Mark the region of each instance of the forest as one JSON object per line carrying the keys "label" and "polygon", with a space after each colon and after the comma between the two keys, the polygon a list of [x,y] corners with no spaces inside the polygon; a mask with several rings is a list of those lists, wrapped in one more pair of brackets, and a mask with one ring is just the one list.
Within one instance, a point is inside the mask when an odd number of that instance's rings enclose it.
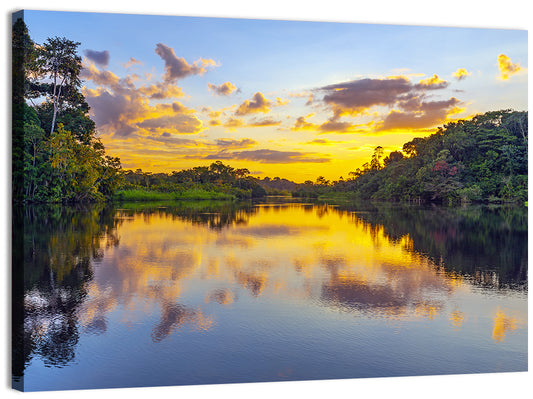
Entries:
{"label": "forest", "polygon": [[319,175],[316,180],[297,184],[284,178],[254,177],[247,168],[236,169],[217,160],[211,164],[167,173],[154,173],[137,170],[123,170],[120,159],[107,155],[104,146],[98,137],[96,126],[89,116],[89,106],[81,92],[82,82],[80,75],[83,59],[76,53],[80,43],[63,38],[48,38],[44,44],[34,43],[23,20],[19,19],[13,25],[12,169],[13,201],[18,202],[71,203],[122,200],[211,199],[244,199],[260,197],[270,194],[284,194],[296,197],[431,202],[446,204],[477,202],[507,202],[524,203],[527,199],[527,158],[528,112],[508,110],[493,111],[478,115],[470,119],[447,123],[426,138],[416,138],[404,144],[402,149],[387,154],[379,145],[367,163],[333,182]]}
{"label": "forest", "polygon": [[169,174],[165,173],[158,173],[144,172],[140,169],[133,171],[129,170],[123,172],[123,183],[114,198],[125,200],[130,199],[134,200],[145,199],[161,200],[166,199],[247,199],[267,196],[267,192],[259,183],[258,179],[250,175],[249,169],[244,168],[236,169],[217,160],[208,166],[200,166],[173,172]]}
{"label": "forest", "polygon": [[509,110],[487,112],[476,116],[471,119],[448,123],[426,138],[416,138],[403,145],[402,151],[393,151],[385,157],[382,146],[376,148],[369,162],[349,174],[349,178],[331,182],[322,177],[317,178],[316,182],[308,182],[292,193],[296,196],[334,196],[385,201],[404,201],[435,202],[447,204],[475,202],[513,202],[522,203],[527,201],[527,190],[528,156],[527,152],[528,130],[528,112],[520,112]]}
{"label": "forest", "polygon": [[80,90],[82,85],[79,75],[82,67],[81,58],[76,51],[80,44],[64,38],[49,38],[44,44],[38,45],[33,42],[22,19],[18,19],[13,25],[12,50],[12,122],[12,186],[13,200],[17,202],[91,202],[109,199],[119,185],[121,178],[121,166],[119,158],[106,155],[104,146],[98,138],[95,124],[88,115],[89,107]]}

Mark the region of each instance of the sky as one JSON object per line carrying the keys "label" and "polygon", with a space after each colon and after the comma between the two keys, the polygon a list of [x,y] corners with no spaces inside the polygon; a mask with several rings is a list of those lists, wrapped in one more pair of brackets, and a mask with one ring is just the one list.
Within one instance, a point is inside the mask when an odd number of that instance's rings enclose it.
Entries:
{"label": "sky", "polygon": [[246,168],[256,177],[283,177],[297,182],[314,181],[319,175],[334,181],[367,163],[377,146],[383,147],[385,154],[397,150],[415,137],[427,136],[446,123],[488,111],[504,109],[527,110],[528,79],[528,47],[526,30],[317,22],[298,21],[38,11],[25,11],[25,20],[33,40],[39,44],[56,35],[80,42],[79,53],[83,58],[83,93],[91,108],[91,117],[96,123],[99,136],[110,155],[120,157],[124,169],[167,172],[209,164],[218,160],[237,168]]}

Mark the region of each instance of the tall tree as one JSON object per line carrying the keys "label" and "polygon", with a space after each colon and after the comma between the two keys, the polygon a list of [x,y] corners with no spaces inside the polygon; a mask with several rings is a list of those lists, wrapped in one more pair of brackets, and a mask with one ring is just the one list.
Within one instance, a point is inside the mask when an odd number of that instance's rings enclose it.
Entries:
{"label": "tall tree", "polygon": [[12,28],[12,92],[13,104],[19,104],[23,103],[27,93],[30,93],[30,84],[29,75],[31,71],[35,69],[35,64],[37,55],[35,44],[31,38],[27,27],[22,18],[17,18]]}
{"label": "tall tree", "polygon": [[24,172],[25,150],[25,137],[24,130],[26,112],[28,107],[25,104],[25,94],[28,90],[29,83],[28,74],[35,59],[34,44],[29,35],[28,29],[21,17],[14,16],[15,21],[12,27],[12,137],[12,191],[14,200],[21,200],[24,196],[24,191],[25,177]]}
{"label": "tall tree", "polygon": [[373,170],[378,170],[382,169],[381,160],[383,156],[384,152],[383,147],[379,146],[377,147],[376,147],[372,156],[370,167]]}
{"label": "tall tree", "polygon": [[65,38],[54,37],[56,38],[48,38],[46,42],[38,48],[37,67],[37,78],[47,80],[39,89],[42,95],[45,95],[53,106],[52,119],[50,126],[50,135],[54,131],[58,112],[66,104],[78,105],[80,101],[80,95],[79,90],[81,83],[79,76],[82,66],[82,59],[76,52],[77,48],[81,43],[72,41]]}
{"label": "tall tree", "polygon": [[234,170],[234,174],[237,178],[238,180],[239,188],[241,188],[242,184],[241,180],[251,173],[250,172],[249,169],[245,168],[239,168]]}

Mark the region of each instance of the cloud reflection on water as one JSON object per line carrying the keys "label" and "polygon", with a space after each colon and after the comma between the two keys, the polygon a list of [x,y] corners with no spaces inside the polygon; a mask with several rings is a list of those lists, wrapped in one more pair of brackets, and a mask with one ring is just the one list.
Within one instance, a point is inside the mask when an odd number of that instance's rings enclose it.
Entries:
{"label": "cloud reflection on water", "polygon": [[[414,229],[398,234],[393,224],[387,225],[372,222],[373,213],[353,212],[336,206],[303,204],[263,204],[256,206],[215,205],[203,203],[155,208],[143,205],[100,214],[106,223],[97,220],[95,212],[85,214],[79,224],[87,229],[72,230],[70,226],[51,231],[49,242],[43,233],[36,235],[42,239],[27,258],[32,271],[42,268],[40,281],[29,285],[24,297],[25,314],[24,333],[50,365],[60,365],[73,361],[80,334],[106,335],[119,324],[131,329],[148,327],[151,341],[160,343],[181,332],[204,333],[217,329],[224,320],[224,312],[245,312],[251,320],[263,317],[256,307],[275,304],[280,312],[296,303],[304,304],[309,314],[319,314],[333,309],[354,318],[438,322],[457,334],[483,320],[488,320],[484,329],[493,342],[500,343],[527,326],[527,316],[520,308],[510,309],[496,306],[474,307],[478,288],[506,294],[500,288],[503,280],[520,281],[520,276],[479,269],[472,273],[461,273],[462,260],[470,261],[471,255],[463,253],[454,240],[463,240],[471,233],[464,228],[458,238],[456,226],[441,229],[442,222],[416,224]],[[448,258],[431,256],[420,250],[421,237],[428,237],[442,252],[446,245],[457,249],[450,253],[454,268],[449,267]],[[511,266],[522,270],[521,250],[515,246]],[[518,242],[519,236],[506,236],[501,245]],[[494,226],[510,226],[495,219]],[[60,217],[62,223],[76,218]],[[497,251],[508,253],[506,247]]]}
{"label": "cloud reflection on water", "polygon": [[[154,328],[153,340],[159,341],[185,325],[198,330],[212,329],[216,323],[201,310],[201,304],[193,307],[183,305],[182,300],[196,301],[188,292],[203,287],[205,280],[215,279],[219,288],[205,291],[201,296],[203,303],[226,305],[248,298],[234,291],[244,291],[252,298],[290,300],[298,298],[370,317],[417,318],[434,319],[443,313],[451,326],[458,327],[465,321],[465,311],[447,309],[446,302],[456,291],[468,289],[463,280],[452,273],[441,273],[434,262],[413,250],[412,240],[407,236],[391,241],[382,226],[365,223],[355,215],[327,206],[317,206],[310,215],[309,206],[279,205],[258,207],[250,218],[239,218],[239,222],[222,228],[207,230],[193,221],[171,218],[161,209],[155,213],[133,213],[133,217],[123,221],[120,232],[121,246],[107,252],[103,267],[96,269],[90,296],[84,305],[86,315],[82,317],[87,325],[103,319],[106,313],[114,310],[119,302],[125,318],[141,319],[145,310],[157,306],[162,319]],[[102,287],[107,287],[110,297],[105,302],[106,294]],[[493,334],[496,341],[503,335]],[[146,309],[139,308],[140,302]]]}

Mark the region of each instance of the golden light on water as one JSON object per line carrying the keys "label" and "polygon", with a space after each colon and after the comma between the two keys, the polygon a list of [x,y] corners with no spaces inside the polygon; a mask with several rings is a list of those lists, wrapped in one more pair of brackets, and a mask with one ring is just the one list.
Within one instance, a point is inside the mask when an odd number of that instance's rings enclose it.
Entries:
{"label": "golden light on water", "polygon": [[494,328],[492,333],[492,337],[495,341],[500,342],[504,341],[507,334],[517,329],[518,322],[516,318],[506,315],[503,310],[498,308],[497,312],[494,318]]}
{"label": "golden light on water", "polygon": [[[105,267],[95,269],[95,279],[89,284],[88,297],[81,310],[83,325],[88,325],[120,307],[125,321],[133,323],[158,308],[162,319],[153,331],[158,340],[186,325],[193,329],[206,330],[216,327],[216,322],[202,306],[193,307],[182,305],[183,300],[196,293],[202,296],[204,305],[234,307],[245,296],[286,301],[308,301],[324,308],[343,309],[363,315],[406,321],[425,320],[429,322],[441,319],[452,329],[458,332],[467,324],[476,322],[471,309],[449,308],[447,303],[454,295],[470,292],[470,285],[460,274],[445,271],[425,256],[415,251],[412,239],[407,234],[392,240],[383,226],[366,223],[356,215],[327,205],[315,206],[298,204],[257,206],[252,213],[240,213],[226,225],[220,224],[223,214],[194,211],[211,221],[211,228],[163,210],[145,213],[125,211],[118,214],[120,245],[107,249]],[[499,342],[504,340],[507,333],[517,329],[517,320],[498,310],[494,319],[493,339]]]}
{"label": "golden light on water", "polygon": [[460,311],[456,310],[451,313],[450,314],[449,318],[452,325],[457,329],[458,329],[462,326],[465,321],[465,314]]}

